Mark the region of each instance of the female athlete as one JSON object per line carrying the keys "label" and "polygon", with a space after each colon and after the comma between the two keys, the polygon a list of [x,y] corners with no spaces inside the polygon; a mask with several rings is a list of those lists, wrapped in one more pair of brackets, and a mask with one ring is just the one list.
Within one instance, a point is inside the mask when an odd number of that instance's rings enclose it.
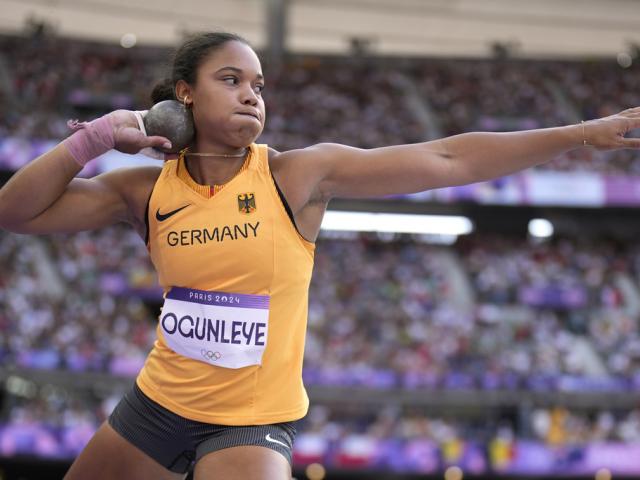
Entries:
{"label": "female athlete", "polygon": [[156,89],[155,101],[174,98],[191,108],[197,134],[187,153],[157,166],[118,169],[89,179],[75,178],[86,162],[113,148],[130,155],[148,147],[166,148],[168,139],[144,135],[133,112],[119,110],[84,125],[67,139],[17,172],[0,191],[0,227],[17,233],[40,234],[96,229],[119,222],[129,223],[146,242],[166,297],[157,328],[157,339],[135,383],[70,468],[65,479],[181,479],[193,466],[195,479],[286,479],[291,477],[291,452],[295,435],[294,421],[305,416],[309,402],[301,379],[307,311],[307,294],[313,264],[314,244],[328,202],[335,197],[376,197],[471,183],[503,176],[550,160],[569,150],[583,148],[611,149],[640,148],[640,140],[624,136],[640,126],[640,107],[578,125],[508,133],[468,133],[423,143],[365,150],[338,144],[320,144],[282,153],[255,142],[263,130],[266,116],[263,98],[265,83],[258,57],[245,40],[232,34],[208,33],[189,39],[177,51],[169,90]]}

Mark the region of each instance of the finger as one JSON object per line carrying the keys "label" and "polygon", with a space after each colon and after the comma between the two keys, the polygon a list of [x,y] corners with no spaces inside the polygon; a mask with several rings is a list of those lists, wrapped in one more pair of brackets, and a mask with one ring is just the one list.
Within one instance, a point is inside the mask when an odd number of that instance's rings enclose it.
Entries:
{"label": "finger", "polygon": [[622,138],[621,141],[623,148],[638,149],[640,149],[640,138]]}
{"label": "finger", "polygon": [[169,150],[172,146],[171,142],[165,137],[159,136],[148,136],[150,137],[145,137],[144,142],[144,147],[149,147]]}
{"label": "finger", "polygon": [[147,134],[146,129],[144,124],[143,119],[147,112],[148,111],[134,111],[133,113],[136,118],[138,125],[140,131],[145,135]]}
{"label": "finger", "polygon": [[640,114],[639,116],[635,116],[627,119],[627,131],[631,131],[640,128]]}

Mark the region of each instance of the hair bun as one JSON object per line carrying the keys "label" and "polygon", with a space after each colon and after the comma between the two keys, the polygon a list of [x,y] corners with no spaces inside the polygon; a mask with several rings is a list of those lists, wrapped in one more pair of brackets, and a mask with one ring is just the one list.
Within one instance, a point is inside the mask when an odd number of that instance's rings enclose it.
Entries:
{"label": "hair bun", "polygon": [[156,104],[162,101],[169,100],[176,100],[175,94],[174,87],[172,80],[168,78],[166,78],[155,86],[152,91],[151,96],[152,103]]}

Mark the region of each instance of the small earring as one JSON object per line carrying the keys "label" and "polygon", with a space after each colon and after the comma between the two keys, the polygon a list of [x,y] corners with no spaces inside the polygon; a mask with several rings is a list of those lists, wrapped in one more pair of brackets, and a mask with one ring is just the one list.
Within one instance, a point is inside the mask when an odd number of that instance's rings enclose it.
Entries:
{"label": "small earring", "polygon": [[184,104],[185,109],[187,109],[189,108],[191,104],[189,103],[188,102],[188,97],[184,97],[183,102],[183,106]]}

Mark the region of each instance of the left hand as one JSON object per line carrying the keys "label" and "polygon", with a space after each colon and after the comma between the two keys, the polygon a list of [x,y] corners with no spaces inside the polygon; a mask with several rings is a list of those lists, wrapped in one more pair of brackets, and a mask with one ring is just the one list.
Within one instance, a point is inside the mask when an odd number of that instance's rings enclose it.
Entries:
{"label": "left hand", "polygon": [[619,113],[610,116],[588,121],[578,125],[584,133],[583,140],[586,140],[586,144],[595,148],[600,151],[626,148],[635,149],[640,148],[640,138],[626,138],[625,135],[632,130],[640,128],[640,107],[626,109]]}

